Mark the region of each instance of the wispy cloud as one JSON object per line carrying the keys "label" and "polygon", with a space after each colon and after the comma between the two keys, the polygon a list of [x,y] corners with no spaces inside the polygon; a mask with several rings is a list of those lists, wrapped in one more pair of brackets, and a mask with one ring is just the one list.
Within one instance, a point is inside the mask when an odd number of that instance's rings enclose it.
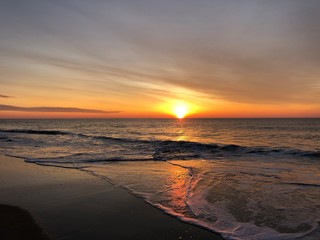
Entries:
{"label": "wispy cloud", "polygon": [[68,107],[23,107],[7,105],[0,105],[0,111],[8,111],[37,112],[50,112],[69,113],[99,113],[108,114],[115,113],[119,113],[122,111],[108,111],[91,109],[87,109]]}
{"label": "wispy cloud", "polygon": [[0,93],[0,98],[14,98],[12,96],[2,95]]}
{"label": "wispy cloud", "polygon": [[0,38],[0,60],[8,64],[0,77],[0,84],[6,84],[9,93],[18,92],[30,97],[30,101],[43,101],[42,89],[47,90],[50,101],[68,102],[69,94],[76,100],[83,101],[83,95],[90,95],[88,99],[98,103],[113,104],[121,109],[138,112],[146,108],[147,103],[170,98],[200,100],[205,99],[199,104],[214,105],[215,101],[203,102],[214,98],[233,103],[281,105],[285,104],[320,105],[319,95],[320,55],[319,47],[320,35],[319,15],[320,1],[312,0],[254,1],[250,0],[236,1],[200,0],[196,2],[191,0],[135,1],[126,0],[120,1],[72,1],[65,3],[54,1],[45,1],[41,4],[33,0],[21,1],[18,9],[14,1],[8,1],[0,11],[0,21],[6,23]]}

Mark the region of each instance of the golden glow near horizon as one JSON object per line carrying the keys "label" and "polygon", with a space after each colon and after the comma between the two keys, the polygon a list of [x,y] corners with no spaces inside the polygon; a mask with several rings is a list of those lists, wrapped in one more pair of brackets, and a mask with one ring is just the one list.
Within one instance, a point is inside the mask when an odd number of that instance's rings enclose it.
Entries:
{"label": "golden glow near horizon", "polygon": [[176,105],[173,110],[173,111],[177,118],[181,119],[185,117],[187,115],[188,111],[188,109],[186,105],[182,104],[178,105]]}
{"label": "golden glow near horizon", "polygon": [[164,113],[174,116],[179,119],[182,119],[186,117],[195,113],[199,112],[199,108],[193,104],[189,102],[184,101],[170,100],[171,101],[167,101],[166,104],[164,104],[158,108],[158,111]]}

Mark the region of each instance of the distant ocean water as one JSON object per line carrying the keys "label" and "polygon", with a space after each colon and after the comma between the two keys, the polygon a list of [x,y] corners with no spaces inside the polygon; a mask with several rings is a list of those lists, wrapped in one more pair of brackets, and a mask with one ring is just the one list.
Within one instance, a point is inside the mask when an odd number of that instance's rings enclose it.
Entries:
{"label": "distant ocean water", "polygon": [[23,158],[26,162],[43,165],[78,169],[123,187],[133,194],[168,213],[183,220],[212,230],[221,234],[225,239],[320,239],[320,119],[137,119],[116,119],[92,120],[0,120],[0,153]]}

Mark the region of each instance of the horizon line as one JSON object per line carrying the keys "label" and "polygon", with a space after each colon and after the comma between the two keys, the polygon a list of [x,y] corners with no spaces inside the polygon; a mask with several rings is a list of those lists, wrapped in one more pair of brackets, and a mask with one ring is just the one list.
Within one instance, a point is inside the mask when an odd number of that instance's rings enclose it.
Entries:
{"label": "horizon line", "polygon": [[1,118],[0,116],[0,120],[51,120],[49,119],[56,120],[70,120],[74,119],[75,120],[79,120],[83,119],[83,120],[106,119],[173,119],[177,120],[182,121],[186,119],[320,119],[320,115],[315,117],[186,117],[181,119],[174,117],[39,117],[15,118]]}

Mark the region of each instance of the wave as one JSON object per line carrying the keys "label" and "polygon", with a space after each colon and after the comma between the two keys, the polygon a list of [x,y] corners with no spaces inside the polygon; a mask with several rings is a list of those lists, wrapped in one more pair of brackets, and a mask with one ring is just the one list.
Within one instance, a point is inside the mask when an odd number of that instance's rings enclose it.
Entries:
{"label": "wave", "polygon": [[158,147],[153,155],[155,160],[160,160],[169,159],[167,160],[177,159],[176,153],[183,157],[179,159],[181,159],[202,158],[202,157],[207,158],[212,156],[221,157],[233,155],[239,156],[248,155],[268,156],[275,157],[280,156],[303,157],[315,158],[316,159],[320,158],[320,151],[308,151],[296,149],[286,148],[255,147],[243,146],[232,144],[208,144],[195,142],[183,141],[160,141]]}
{"label": "wave", "polygon": [[53,130],[41,130],[23,129],[11,129],[5,130],[1,129],[0,132],[7,133],[14,133],[31,134],[35,134],[52,135],[68,135],[73,133],[68,132]]}
{"label": "wave", "polygon": [[[136,152],[134,160],[170,160],[178,159],[182,160],[195,159],[209,159],[213,157],[240,156],[250,155],[259,156],[282,157],[282,156],[299,157],[305,157],[315,159],[320,159],[320,151],[304,150],[289,148],[260,147],[250,146],[244,146],[233,144],[206,143],[187,141],[161,140],[150,140],[126,138],[96,135],[90,135],[57,130],[44,130],[22,129],[0,129],[0,133],[13,133],[28,134],[51,135],[53,136],[58,135],[66,135],[84,138],[88,140],[101,141],[108,146],[111,144],[116,144],[125,145],[128,151],[138,147],[140,150],[140,157]],[[97,161],[121,161],[132,160],[134,159],[127,159],[123,156],[113,156],[112,158],[104,156]],[[151,150],[151,156],[146,157],[146,152],[150,153]],[[3,136],[0,140],[5,138]],[[88,142],[90,145],[92,142]]]}
{"label": "wave", "polygon": [[[63,156],[54,157],[42,158],[32,158],[24,157],[25,161],[31,163],[35,163],[56,164],[76,164],[95,163],[113,162],[124,161],[150,161],[154,159],[150,158],[134,158],[112,157],[107,157],[100,154],[90,154],[80,153],[78,154],[74,154]],[[17,156],[12,156],[15,157]]]}
{"label": "wave", "polygon": [[[64,135],[77,136],[87,138],[93,138],[99,140],[108,140],[126,142],[130,142],[137,141],[137,140],[125,138],[120,138],[104,136],[98,136],[90,135],[79,133],[75,133],[66,131],[54,130],[43,130],[23,129],[0,129],[0,133],[19,133],[24,134],[43,135]],[[139,141],[143,142],[147,142],[148,141],[138,140]]]}

